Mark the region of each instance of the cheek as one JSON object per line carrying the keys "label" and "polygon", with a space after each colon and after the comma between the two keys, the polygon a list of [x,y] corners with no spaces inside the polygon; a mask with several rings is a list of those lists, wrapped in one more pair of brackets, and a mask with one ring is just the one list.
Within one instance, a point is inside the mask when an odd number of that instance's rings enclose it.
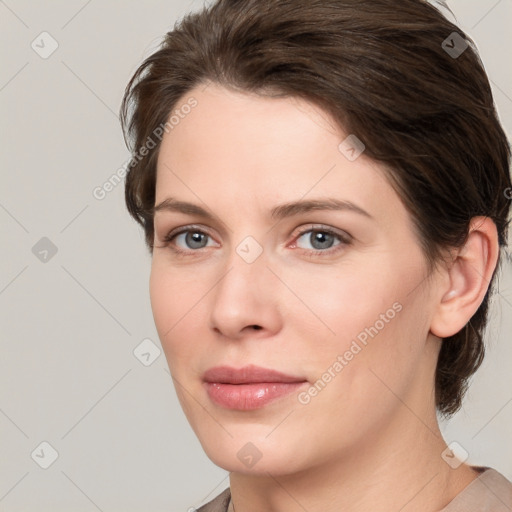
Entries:
{"label": "cheek", "polygon": [[400,278],[393,275],[394,270],[390,266],[380,265],[378,269],[373,265],[366,264],[361,257],[360,260],[343,262],[337,269],[326,265],[314,269],[293,267],[283,274],[283,281],[293,283],[293,293],[289,293],[287,309],[290,315],[290,324],[306,323],[311,325],[312,334],[316,334],[310,342],[319,336],[326,341],[321,347],[315,346],[315,349],[332,346],[342,349],[347,342],[361,334],[360,338],[364,342],[364,333],[378,321],[379,332],[383,327],[380,314],[393,319],[396,313],[397,306],[393,307],[402,294],[399,285]]}
{"label": "cheek", "polygon": [[[402,301],[394,301],[396,294],[380,296],[390,300],[390,307],[382,308],[380,300],[368,299],[357,307],[351,306],[350,313],[342,309],[337,317],[333,315],[330,320],[336,331],[336,336],[327,335],[302,341],[308,343],[306,363],[309,367],[312,385],[307,392],[299,397],[306,418],[317,417],[315,423],[327,436],[340,436],[353,439],[369,434],[374,427],[386,423],[385,418],[390,416],[402,406],[399,397],[405,397],[420,372],[424,340],[421,327],[416,323],[418,307]],[[305,420],[304,429],[313,428]]]}
{"label": "cheek", "polygon": [[166,273],[162,271],[161,267],[153,260],[150,277],[150,296],[151,306],[156,327],[163,344],[165,336],[165,333],[173,326],[173,311],[175,311],[176,294],[172,292],[171,281]]}
{"label": "cheek", "polygon": [[308,370],[308,375],[319,378],[327,372],[336,374],[336,381],[343,387],[356,380],[362,394],[365,384],[369,385],[378,378],[370,372],[371,368],[390,383],[409,378],[402,368],[412,368],[418,362],[428,331],[427,322],[418,323],[418,318],[424,317],[425,305],[420,293],[410,293],[421,280],[423,266],[407,267],[407,263],[393,259],[379,259],[379,265],[371,264],[362,258],[347,262],[333,273],[332,267],[325,266],[316,268],[314,274],[295,268],[284,275],[284,282],[293,282],[296,297],[290,295],[288,308],[289,323],[300,346],[296,347]]}
{"label": "cheek", "polygon": [[[205,292],[201,287],[201,279],[184,280],[184,273],[177,268],[171,268],[156,258],[152,262],[150,281],[150,293],[151,305],[154,319],[161,343],[169,362],[175,362],[181,351],[191,347],[194,336],[187,336],[187,330],[199,321],[193,317],[197,314],[196,306]],[[178,339],[188,339],[190,343],[178,343]]]}

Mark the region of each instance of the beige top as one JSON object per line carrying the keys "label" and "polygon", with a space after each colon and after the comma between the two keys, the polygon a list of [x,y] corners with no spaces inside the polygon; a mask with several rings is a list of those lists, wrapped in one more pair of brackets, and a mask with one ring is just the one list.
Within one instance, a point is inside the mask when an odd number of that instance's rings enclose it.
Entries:
{"label": "beige top", "polygon": [[[500,473],[491,468],[483,467],[484,468],[474,467],[477,471],[481,471],[481,475],[473,481],[464,489],[445,507],[440,512],[512,512],[512,483]],[[217,497],[200,508],[196,512],[228,512],[230,500],[230,490],[228,487]]]}

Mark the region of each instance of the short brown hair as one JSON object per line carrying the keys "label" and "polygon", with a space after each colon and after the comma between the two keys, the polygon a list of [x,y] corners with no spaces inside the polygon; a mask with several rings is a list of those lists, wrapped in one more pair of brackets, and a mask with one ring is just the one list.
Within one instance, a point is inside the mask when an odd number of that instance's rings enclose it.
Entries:
{"label": "short brown hair", "polygon": [[[488,216],[496,223],[500,247],[506,246],[510,203],[506,191],[512,191],[509,169],[510,148],[496,113],[489,83],[473,42],[433,6],[421,0],[220,0],[199,12],[188,15],[166,35],[158,50],[145,60],[128,83],[121,107],[121,120],[127,145],[134,151],[153,139],[157,127],[165,125],[172,111],[191,89],[202,83],[213,82],[235,90],[275,96],[297,96],[314,103],[332,115],[345,132],[354,134],[364,142],[366,156],[385,164],[387,177],[410,213],[430,270],[439,262],[444,248],[462,246],[467,239],[470,220],[475,216]],[[487,321],[489,298],[502,255],[480,308],[460,332],[443,340],[436,371],[436,407],[447,417],[459,409],[471,375],[479,368],[484,356],[483,332]],[[132,158],[126,180],[126,205],[131,215],[144,227],[146,244],[152,253],[154,233],[153,217],[159,140],[144,158]],[[456,47],[460,56],[447,50]]]}

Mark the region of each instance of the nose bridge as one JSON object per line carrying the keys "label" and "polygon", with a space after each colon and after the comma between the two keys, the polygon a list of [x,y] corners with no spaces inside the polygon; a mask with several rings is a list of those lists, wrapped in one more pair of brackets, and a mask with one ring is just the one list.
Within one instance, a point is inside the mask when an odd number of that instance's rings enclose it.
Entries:
{"label": "nose bridge", "polygon": [[247,295],[252,291],[256,296],[262,288],[265,273],[269,273],[266,267],[267,261],[267,253],[263,251],[263,246],[252,236],[244,236],[239,243],[231,248],[225,262],[226,274],[220,285],[234,292],[241,292]]}
{"label": "nose bridge", "polygon": [[262,251],[256,257],[254,246],[243,242],[231,250],[231,253],[226,261],[224,277],[218,283],[216,294],[216,303],[228,307],[233,310],[242,309],[250,302],[258,303],[261,298],[260,295],[263,290],[264,273],[267,272],[265,261],[265,256]]}
{"label": "nose bridge", "polygon": [[241,330],[248,326],[257,325],[272,330],[276,328],[278,323],[276,303],[275,288],[271,282],[274,277],[272,273],[266,268],[267,260],[263,247],[252,237],[247,237],[231,250],[229,256],[226,260],[225,271],[222,278],[218,282],[214,293],[211,317],[211,321],[214,327],[230,337],[237,337]]}

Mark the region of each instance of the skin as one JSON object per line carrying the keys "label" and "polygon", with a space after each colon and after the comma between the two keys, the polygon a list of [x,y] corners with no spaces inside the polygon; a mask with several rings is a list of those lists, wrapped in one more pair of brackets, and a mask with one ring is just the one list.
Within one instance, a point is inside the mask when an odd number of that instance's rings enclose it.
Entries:
{"label": "skin", "polygon": [[[202,85],[189,92],[183,100],[194,96],[199,104],[162,139],[157,168],[156,205],[169,198],[199,205],[215,217],[207,219],[195,214],[163,210],[155,212],[155,239],[150,282],[151,301],[155,322],[183,411],[211,461],[230,472],[230,487],[236,512],[277,511],[333,512],[338,511],[439,511],[478,475],[466,463],[453,470],[440,455],[447,446],[441,435],[435,413],[434,388],[435,367],[443,336],[454,334],[466,324],[481,303],[498,256],[496,226],[487,218],[474,218],[466,247],[450,253],[452,259],[427,278],[427,265],[407,211],[385,177],[382,167],[364,155],[350,162],[337,147],[348,135],[317,107],[299,98],[266,98],[225,89],[216,84]],[[254,364],[305,378],[312,385],[347,351],[358,334],[371,326],[397,302],[402,308],[307,405],[299,402],[296,392],[253,412],[228,410],[211,402],[203,386],[202,373],[213,366]],[[277,220],[270,216],[271,209],[286,202],[328,198],[351,201],[370,214],[372,219],[350,210],[315,210]],[[190,246],[183,235],[165,243],[169,232],[188,225],[207,234],[205,247]],[[330,237],[332,247],[318,249],[307,230],[329,228],[344,236],[351,235],[349,244]],[[253,263],[247,263],[235,250],[248,235],[254,238],[264,251]],[[263,456],[250,469],[237,456],[238,451],[250,441]]]}

